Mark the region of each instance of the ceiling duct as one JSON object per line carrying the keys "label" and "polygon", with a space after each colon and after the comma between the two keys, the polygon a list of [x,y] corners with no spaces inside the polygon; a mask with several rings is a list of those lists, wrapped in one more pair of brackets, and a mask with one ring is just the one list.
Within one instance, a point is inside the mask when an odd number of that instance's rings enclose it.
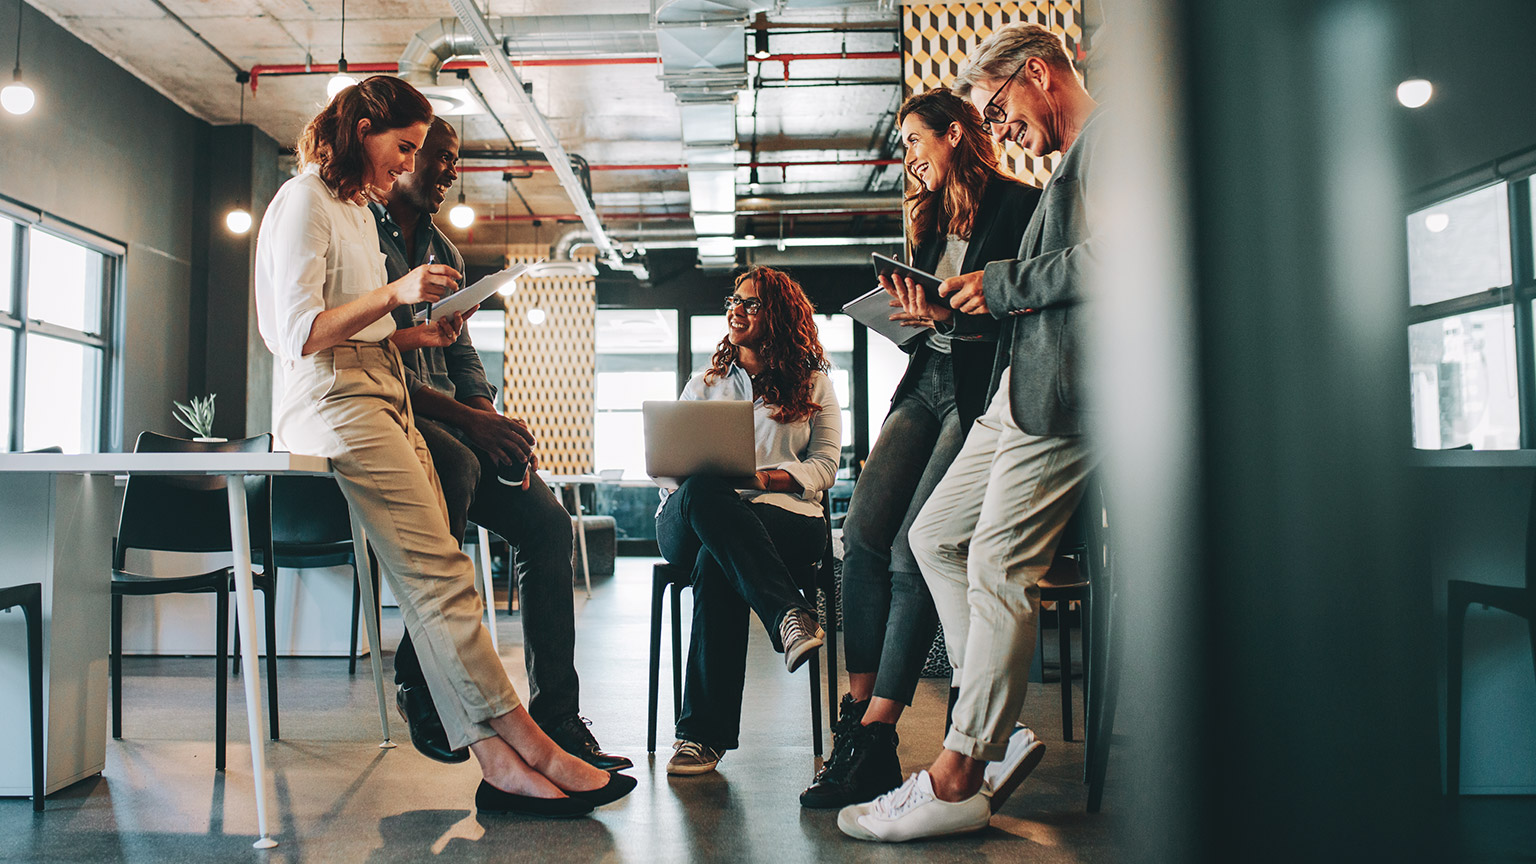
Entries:
{"label": "ceiling duct", "polygon": [[[646,14],[588,15],[503,17],[486,20],[491,32],[506,54],[513,57],[584,57],[654,56],[658,53],[657,40]],[[452,59],[479,56],[480,50],[475,40],[458,18],[448,18],[436,22],[413,35],[398,60],[398,77],[418,87],[436,86],[443,65]]]}
{"label": "ceiling duct", "polygon": [[728,269],[736,264],[735,223],[736,124],[735,107],[737,93],[747,87],[746,26],[756,14],[791,8],[819,8],[871,4],[834,0],[666,0],[655,10],[656,38],[662,61],[662,81],[679,102],[691,212],[698,238],[699,262],[705,270]]}

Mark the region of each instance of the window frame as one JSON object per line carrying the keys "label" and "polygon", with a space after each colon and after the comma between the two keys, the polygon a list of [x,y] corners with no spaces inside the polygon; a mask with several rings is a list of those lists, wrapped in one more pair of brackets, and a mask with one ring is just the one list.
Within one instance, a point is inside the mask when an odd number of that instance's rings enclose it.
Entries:
{"label": "window frame", "polygon": [[[38,335],[93,348],[101,351],[97,401],[96,450],[116,450],[121,448],[122,328],[121,303],[126,248],[121,244],[43,212],[0,197],[0,215],[14,224],[0,241],[11,244],[14,253],[10,272],[0,275],[5,281],[0,290],[10,292],[10,312],[0,311],[0,327],[13,333],[10,405],[10,436],[0,446],[14,453],[24,447],[28,335]],[[103,256],[99,302],[100,332],[85,332],[29,317],[26,286],[31,262],[31,233],[36,230]]]}

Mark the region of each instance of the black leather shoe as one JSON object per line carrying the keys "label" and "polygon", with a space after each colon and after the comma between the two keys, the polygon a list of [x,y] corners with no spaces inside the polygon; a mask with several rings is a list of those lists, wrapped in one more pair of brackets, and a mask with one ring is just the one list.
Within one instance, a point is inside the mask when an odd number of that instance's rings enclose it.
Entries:
{"label": "black leather shoe", "polygon": [[471,757],[467,748],[454,750],[449,747],[447,735],[425,686],[398,685],[396,699],[397,709],[409,728],[412,743],[419,752],[431,759],[448,764],[463,763]]}
{"label": "black leather shoe", "polygon": [[599,769],[611,772],[633,767],[632,759],[618,755],[603,752],[588,727],[589,721],[578,715],[573,715],[565,720],[555,724],[544,730],[555,743],[568,753]]}
{"label": "black leather shoe", "polygon": [[897,737],[894,724],[873,723],[858,726],[843,736],[841,750],[836,752],[812,785],[800,795],[801,806],[814,809],[839,808],[872,800],[902,784],[902,774],[897,749]]}
{"label": "black leather shoe", "polygon": [[550,799],[527,796],[505,792],[482,780],[477,789],[475,800],[477,812],[484,814],[514,814],[550,818],[569,818],[582,816],[591,812],[594,805],[587,800],[570,796]]}
{"label": "black leather shoe", "polygon": [[572,798],[584,801],[596,808],[616,801],[630,793],[637,785],[637,780],[630,776],[617,773],[610,773],[608,782],[603,787],[583,792],[566,790],[566,794]]}

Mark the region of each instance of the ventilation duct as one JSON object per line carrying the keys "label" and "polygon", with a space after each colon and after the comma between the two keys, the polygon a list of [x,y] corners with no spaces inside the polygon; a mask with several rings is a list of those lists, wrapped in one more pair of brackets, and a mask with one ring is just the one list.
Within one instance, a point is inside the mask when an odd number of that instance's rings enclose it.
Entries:
{"label": "ventilation duct", "polygon": [[[510,56],[557,57],[584,57],[655,56],[658,51],[656,35],[646,14],[627,15],[502,17],[488,20],[487,24],[504,52]],[[480,50],[475,40],[458,18],[448,18],[436,22],[413,35],[398,60],[398,77],[418,87],[436,86],[443,64],[456,58],[479,57]]]}

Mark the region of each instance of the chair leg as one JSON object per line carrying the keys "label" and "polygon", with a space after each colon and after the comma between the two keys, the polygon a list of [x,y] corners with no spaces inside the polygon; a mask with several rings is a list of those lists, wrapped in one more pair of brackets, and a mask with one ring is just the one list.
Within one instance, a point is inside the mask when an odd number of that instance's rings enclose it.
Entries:
{"label": "chair leg", "polygon": [[1096,709],[1094,685],[1094,670],[1092,633],[1093,629],[1092,612],[1088,595],[1086,592],[1079,604],[1079,613],[1081,652],[1083,658],[1084,698],[1084,759],[1083,780],[1086,784],[1088,777],[1088,766],[1093,754],[1094,737],[1091,733]]}
{"label": "chair leg", "polygon": [[240,641],[240,624],[238,615],[236,615],[232,626],[233,632],[233,639],[232,644],[237,646],[229,660],[229,667],[233,675],[237,677],[241,674],[241,653],[238,648]]}
{"label": "chair leg", "polygon": [[277,647],[275,617],[276,595],[275,571],[274,577],[267,590],[263,591],[265,601],[266,661],[270,735],[271,740],[280,740],[277,677]]}
{"label": "chair leg", "polygon": [[682,586],[674,581],[671,586],[671,621],[674,724],[680,719],[682,706],[682,651],[681,628],[681,604]]}
{"label": "chair leg", "polygon": [[1460,795],[1460,753],[1462,714],[1463,658],[1465,615],[1469,605],[1456,584],[1448,586],[1447,624],[1447,703],[1446,726],[1446,794],[1454,799]]}
{"label": "chair leg", "polygon": [[1070,628],[1067,618],[1070,601],[1062,600],[1057,603],[1056,612],[1058,631],[1059,678],[1061,686],[1061,705],[1064,741],[1074,741],[1074,729],[1072,703],[1072,659],[1070,647]]}
{"label": "chair leg", "polygon": [[29,675],[30,727],[32,770],[33,811],[40,812],[44,809],[45,771],[43,701],[43,657],[41,591],[38,587],[35,593],[21,607],[26,619]]}
{"label": "chair leg", "polygon": [[1100,738],[1094,747],[1094,759],[1088,763],[1088,792],[1087,811],[1091,813],[1099,812],[1101,804],[1115,721],[1116,705],[1121,664],[1118,655],[1118,641],[1115,637],[1113,619],[1116,598],[1112,595],[1106,599],[1103,618],[1104,626],[1098,639],[1105,668],[1101,670],[1102,686],[1099,698],[1101,706],[1100,715],[1090,732]]}
{"label": "chair leg", "polygon": [[656,746],[659,676],[662,608],[666,587],[655,579],[653,574],[653,581],[649,641],[649,686],[647,752],[654,754]]}
{"label": "chair leg", "polygon": [[820,651],[812,653],[809,664],[810,698],[811,716],[813,736],[813,752],[816,758],[820,759],[823,755],[823,734],[821,714],[821,676]]}
{"label": "chair leg", "polygon": [[828,567],[829,578],[824,588],[824,606],[826,610],[827,619],[824,629],[827,635],[828,672],[827,677],[827,711],[829,721],[835,721],[838,702],[839,683],[837,647],[838,643],[837,631],[838,607],[835,584]]}
{"label": "chair leg", "polygon": [[215,723],[216,771],[224,771],[226,764],[227,711],[228,677],[226,673],[229,638],[229,626],[230,608],[227,584],[216,591],[215,636],[216,677],[216,712]]}
{"label": "chair leg", "polygon": [[349,675],[355,675],[358,656],[359,622],[360,608],[360,586],[357,581],[360,577],[355,558],[353,562],[354,577],[352,587],[349,665],[348,669]]}
{"label": "chair leg", "polygon": [[122,702],[121,698],[122,684],[122,595],[114,593],[111,597],[110,663],[112,716],[112,737],[118,740],[122,739]]}

